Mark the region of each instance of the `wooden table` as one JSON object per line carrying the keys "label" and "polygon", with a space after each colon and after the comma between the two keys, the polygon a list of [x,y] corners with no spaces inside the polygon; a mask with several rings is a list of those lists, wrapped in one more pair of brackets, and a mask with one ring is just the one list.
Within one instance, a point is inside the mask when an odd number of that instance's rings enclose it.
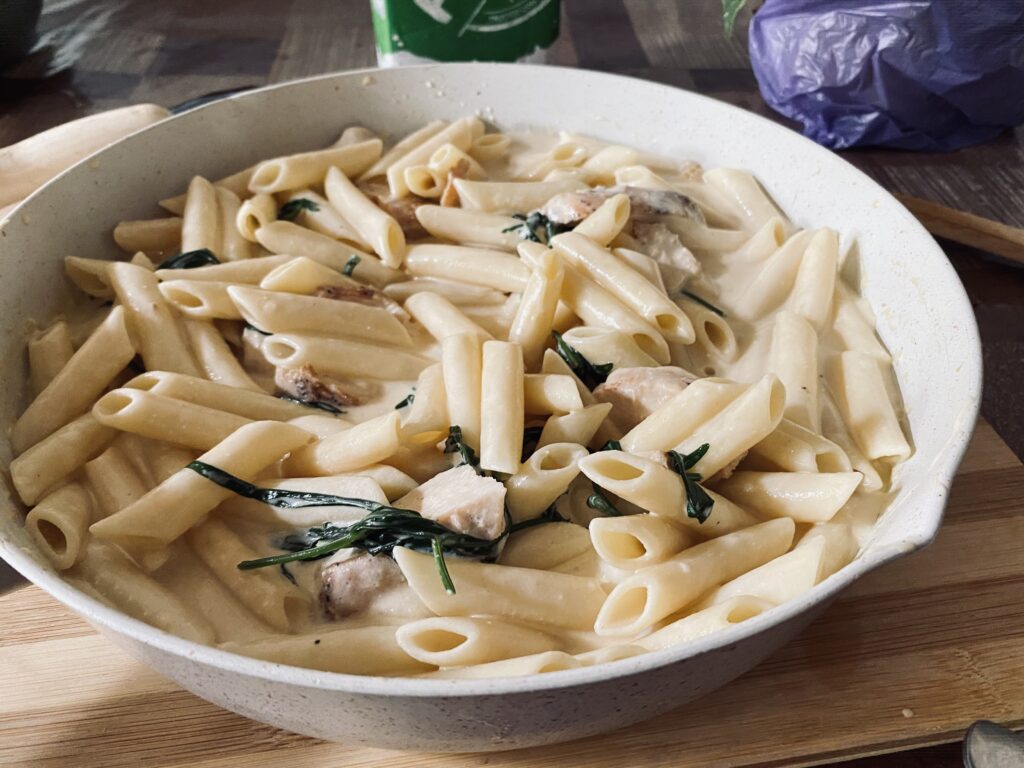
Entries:
{"label": "wooden table", "polygon": [[[47,4],[41,24],[45,48],[0,77],[0,147],[67,120],[105,109],[146,100],[171,106],[211,91],[259,85],[376,63],[367,0],[163,0],[68,0]],[[628,74],[695,90],[785,122],[764,105],[749,67],[746,46],[747,17],[742,18],[731,41],[721,35],[719,0],[563,0],[563,33],[553,52],[553,63]],[[949,154],[917,154],[878,150],[855,150],[843,155],[889,189],[929,199],[1024,228],[1024,131],[1023,127],[985,145]],[[1024,452],[1024,271],[966,247],[943,243],[973,302],[983,338],[986,373],[982,413],[1019,458]],[[845,763],[846,768],[960,766],[958,744]]]}

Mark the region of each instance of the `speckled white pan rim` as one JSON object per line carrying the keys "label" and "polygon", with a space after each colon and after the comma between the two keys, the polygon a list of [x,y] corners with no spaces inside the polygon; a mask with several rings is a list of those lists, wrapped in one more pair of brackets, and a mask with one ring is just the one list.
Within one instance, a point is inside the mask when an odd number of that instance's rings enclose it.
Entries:
{"label": "speckled white pan rim", "polygon": [[[914,505],[934,510],[932,527],[902,541],[901,546],[871,549],[863,556],[798,598],[744,622],[685,645],[644,654],[603,665],[523,677],[470,680],[441,680],[360,676],[305,669],[257,660],[179,638],[103,605],[42,568],[8,540],[0,540],[0,554],[20,572],[58,600],[84,615],[88,620],[156,648],[224,670],[296,685],[374,695],[415,697],[496,695],[566,688],[655,669],[729,645],[774,626],[829,599],[869,570],[926,545],[936,534],[953,475],[968,445],[980,403],[980,376],[971,381],[955,429],[930,467],[930,477],[917,479],[913,500]],[[930,236],[911,214],[874,181],[826,149],[762,117],[703,96],[690,93],[691,97],[734,112],[738,120],[756,121],[769,134],[785,131],[789,139],[801,142],[804,151],[827,166],[841,164],[844,173],[855,172],[894,214],[898,211],[908,229],[931,241]],[[544,71],[546,77],[581,77],[636,91],[647,89],[653,94],[677,91],[672,87],[623,76],[535,65],[455,64],[407,68],[427,74],[463,69],[481,73],[514,68]],[[968,335],[969,357],[960,363],[980,372],[981,356],[977,328],[969,301],[961,286],[948,312],[963,322],[962,332]],[[341,76],[388,77],[388,71],[365,69],[279,84],[230,97],[230,101],[243,100],[271,91]],[[930,266],[941,281],[959,283],[954,269],[932,240],[937,257]],[[179,118],[173,118],[141,131],[162,130]],[[105,149],[81,162],[86,163],[109,150]],[[215,109],[220,101],[198,109]],[[63,173],[49,184],[60,184]]]}

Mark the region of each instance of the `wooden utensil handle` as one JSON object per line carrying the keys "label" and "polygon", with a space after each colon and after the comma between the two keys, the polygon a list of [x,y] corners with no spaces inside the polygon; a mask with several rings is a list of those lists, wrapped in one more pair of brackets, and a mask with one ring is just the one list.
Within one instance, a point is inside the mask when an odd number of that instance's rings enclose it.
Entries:
{"label": "wooden utensil handle", "polygon": [[1024,264],[1024,230],[969,213],[949,208],[940,204],[910,196],[896,194],[897,198],[932,234]]}
{"label": "wooden utensil handle", "polygon": [[105,146],[135,131],[166,118],[170,114],[166,108],[152,104],[141,104],[108,111],[65,123],[6,147],[0,148],[0,209],[21,200],[47,181],[83,158]]}

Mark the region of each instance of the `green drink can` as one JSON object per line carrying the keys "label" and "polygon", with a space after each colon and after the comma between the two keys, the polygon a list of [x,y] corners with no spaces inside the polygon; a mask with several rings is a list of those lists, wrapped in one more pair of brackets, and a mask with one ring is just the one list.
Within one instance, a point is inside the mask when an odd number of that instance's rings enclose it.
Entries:
{"label": "green drink can", "polygon": [[371,0],[371,5],[379,65],[384,67],[436,62],[471,61],[525,62],[544,63],[548,49],[558,37],[559,29],[560,0]]}

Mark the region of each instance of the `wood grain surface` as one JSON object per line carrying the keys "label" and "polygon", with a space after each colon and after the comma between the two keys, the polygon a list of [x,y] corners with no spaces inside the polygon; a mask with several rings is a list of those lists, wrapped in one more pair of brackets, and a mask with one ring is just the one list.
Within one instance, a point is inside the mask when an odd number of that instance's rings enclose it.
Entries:
{"label": "wood grain surface", "polygon": [[[126,767],[245,768],[385,766],[389,768],[472,768],[482,765],[537,768],[659,768],[804,766],[959,740],[968,724],[982,717],[1019,727],[1024,719],[1024,601],[1019,600],[1024,577],[1024,467],[986,423],[980,424],[952,492],[946,521],[936,542],[930,548],[876,571],[857,583],[797,640],[745,676],[705,698],[639,726],[595,738],[552,747],[482,755],[445,756],[381,751],[319,742],[249,721],[198,699],[123,654],[37,588],[29,586],[0,599],[0,765],[24,768],[113,768]],[[944,765],[903,761],[891,765]]]}

